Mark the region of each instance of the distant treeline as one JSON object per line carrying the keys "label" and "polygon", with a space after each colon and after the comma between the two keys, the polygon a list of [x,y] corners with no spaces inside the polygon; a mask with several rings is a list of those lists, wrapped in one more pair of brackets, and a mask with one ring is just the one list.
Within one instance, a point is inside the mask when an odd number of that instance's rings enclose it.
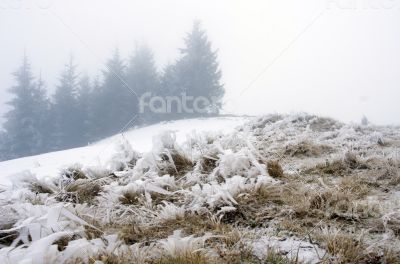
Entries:
{"label": "distant treeline", "polygon": [[220,80],[221,74],[217,60],[217,55],[200,24],[197,20],[185,38],[185,46],[180,51],[180,57],[173,63],[166,66],[162,72],[158,72],[151,50],[145,46],[136,47],[133,56],[127,59],[121,58],[117,49],[107,62],[99,78],[92,78],[81,74],[71,58],[60,75],[59,82],[53,95],[49,96],[43,78],[33,76],[28,58],[24,56],[21,67],[14,73],[16,83],[9,90],[13,98],[8,102],[10,110],[5,116],[6,121],[0,134],[0,159],[4,160],[85,145],[96,140],[115,134],[133,126],[168,120],[214,115],[219,113],[224,90]]}

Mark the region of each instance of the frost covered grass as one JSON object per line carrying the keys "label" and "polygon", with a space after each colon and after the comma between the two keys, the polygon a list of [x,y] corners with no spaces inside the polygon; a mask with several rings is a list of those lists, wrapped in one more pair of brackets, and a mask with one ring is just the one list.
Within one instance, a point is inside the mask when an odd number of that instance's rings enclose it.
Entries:
{"label": "frost covered grass", "polygon": [[135,151],[128,140],[124,139],[116,146],[116,151],[104,166],[72,164],[53,177],[38,177],[27,170],[14,178],[12,186],[4,187],[0,193],[0,263],[355,263],[396,263],[400,256],[400,162],[397,142],[400,142],[400,130],[395,128],[341,124],[335,120],[304,114],[287,116],[271,115],[256,119],[228,134],[208,133],[191,133],[184,144],[177,143],[174,132],[165,132],[154,138],[153,151],[142,153]]}

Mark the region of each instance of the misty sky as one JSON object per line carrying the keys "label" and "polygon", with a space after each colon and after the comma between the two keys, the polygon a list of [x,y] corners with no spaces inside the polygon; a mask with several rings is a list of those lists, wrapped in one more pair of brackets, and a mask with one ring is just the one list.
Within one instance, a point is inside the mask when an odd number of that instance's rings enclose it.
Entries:
{"label": "misty sky", "polygon": [[14,83],[11,73],[18,67],[25,49],[30,58],[36,76],[41,72],[49,90],[55,86],[60,72],[72,52],[81,72],[87,71],[91,76],[100,74],[106,60],[117,46],[126,58],[132,53],[136,44],[146,44],[151,47],[160,70],[168,63],[177,58],[185,33],[190,30],[194,19],[201,19],[215,49],[219,49],[219,58],[226,90],[226,103],[224,112],[239,114],[259,114],[277,112],[305,111],[334,117],[344,121],[359,122],[364,114],[373,122],[379,124],[400,124],[400,21],[400,0],[306,0],[252,1],[214,0],[191,1],[185,0],[130,0],[122,1],[88,0],[84,1],[38,0],[25,1],[15,0],[0,0],[0,116],[6,111],[5,103],[9,97],[6,90]]}

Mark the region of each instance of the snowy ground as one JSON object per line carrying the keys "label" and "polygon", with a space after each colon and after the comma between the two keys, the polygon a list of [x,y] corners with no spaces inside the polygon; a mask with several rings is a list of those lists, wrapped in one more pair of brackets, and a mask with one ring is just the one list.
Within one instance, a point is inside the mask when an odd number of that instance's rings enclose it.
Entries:
{"label": "snowy ground", "polygon": [[91,146],[0,163],[0,169],[3,179],[12,179],[12,185],[2,188],[0,195],[0,263],[243,263],[397,263],[400,259],[400,129],[396,127],[361,126],[354,124],[343,124],[334,120],[305,114],[289,115],[271,115],[249,120],[245,118],[219,118],[181,121],[133,130],[122,136],[112,137]]}
{"label": "snowy ground", "polygon": [[219,118],[195,119],[167,122],[130,130],[124,133],[103,140],[94,144],[84,147],[49,153],[2,162],[0,162],[0,184],[5,185],[9,185],[13,177],[22,171],[29,171],[41,178],[53,175],[58,175],[61,169],[69,165],[80,164],[87,166],[107,166],[105,164],[116,151],[115,146],[124,136],[127,139],[135,150],[141,152],[146,152],[152,150],[153,140],[154,136],[158,135],[163,131],[174,131],[176,135],[176,141],[181,144],[191,134],[195,131],[199,133],[207,131],[211,133],[220,132],[225,133],[232,132],[234,128],[245,123],[250,118],[242,117],[223,117]]}

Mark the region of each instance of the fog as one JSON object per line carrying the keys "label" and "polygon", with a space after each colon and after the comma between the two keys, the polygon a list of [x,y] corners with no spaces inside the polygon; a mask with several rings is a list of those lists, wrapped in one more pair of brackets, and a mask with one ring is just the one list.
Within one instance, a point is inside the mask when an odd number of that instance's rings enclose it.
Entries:
{"label": "fog", "polygon": [[7,90],[13,83],[12,73],[20,64],[24,51],[28,54],[35,74],[41,73],[50,92],[57,83],[59,74],[71,54],[73,54],[81,72],[87,72],[92,76],[100,74],[106,60],[117,46],[125,57],[132,53],[137,43],[145,43],[153,50],[159,70],[177,57],[185,35],[190,29],[194,19],[199,19],[218,53],[226,91],[224,113],[256,115],[274,112],[304,111],[333,117],[346,122],[359,122],[364,114],[372,122],[378,124],[399,124],[400,109],[398,102],[400,95],[399,83],[400,79],[400,1],[297,1],[293,0],[269,1],[237,1],[227,0],[211,1],[165,0],[115,1],[95,0],[79,1],[34,0],[28,1],[0,0],[0,115],[4,114],[7,109],[5,103],[9,98]]}

